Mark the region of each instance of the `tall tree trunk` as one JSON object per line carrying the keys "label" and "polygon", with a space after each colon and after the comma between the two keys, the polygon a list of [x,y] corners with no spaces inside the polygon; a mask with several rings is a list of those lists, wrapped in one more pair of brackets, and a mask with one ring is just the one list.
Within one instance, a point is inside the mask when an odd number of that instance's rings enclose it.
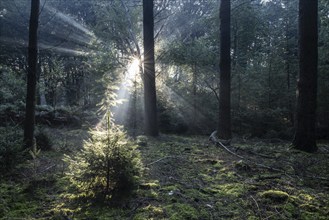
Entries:
{"label": "tall tree trunk", "polygon": [[25,148],[32,148],[34,140],[35,116],[36,95],[37,69],[37,59],[38,55],[37,40],[38,36],[37,34],[38,30],[39,10],[40,4],[39,0],[31,0],[31,10],[29,26],[29,35],[28,56],[28,60],[27,83],[26,109],[25,125],[24,132],[24,140]]}
{"label": "tall tree trunk", "polygon": [[294,116],[292,104],[291,89],[291,70],[290,66],[291,60],[290,58],[292,53],[289,45],[289,28],[290,20],[291,19],[287,18],[286,27],[286,31],[285,29],[286,35],[286,46],[285,50],[286,54],[285,59],[285,67],[287,79],[287,91],[288,105],[288,109],[289,113],[288,113],[291,125],[293,126],[294,124]]}
{"label": "tall tree trunk", "polygon": [[143,76],[144,84],[144,94],[145,116],[145,131],[146,135],[153,136],[157,136],[158,134],[157,116],[156,97],[155,73],[154,44],[154,25],[153,4],[153,0],[143,0],[143,17],[144,53],[144,72]]}
{"label": "tall tree trunk", "polygon": [[221,0],[220,9],[220,74],[219,72],[220,78],[220,89],[219,112],[218,136],[223,139],[230,139],[231,137],[231,76],[231,71],[230,40],[230,19],[231,9],[230,0]]}
{"label": "tall tree trunk", "polygon": [[317,81],[318,45],[318,0],[299,0],[299,67],[298,98],[297,96],[296,127],[295,136],[292,144],[298,149],[309,152],[313,152],[317,151],[315,130],[316,126],[316,109],[317,87]]}
{"label": "tall tree trunk", "polygon": [[271,88],[272,80],[272,56],[270,53],[269,57],[270,55],[269,62],[268,77],[268,101],[267,99],[268,103],[268,108],[271,109],[272,105],[271,106],[272,101],[272,97],[271,99],[272,93],[272,86]]}
{"label": "tall tree trunk", "polygon": [[131,119],[132,135],[135,139],[136,135],[137,127],[137,73],[134,78],[134,82],[133,83],[134,89],[132,97],[132,108]]}
{"label": "tall tree trunk", "polygon": [[197,96],[197,84],[196,86],[197,80],[197,64],[195,61],[192,65],[192,86],[193,104],[193,119],[192,123],[193,129],[197,129]]}
{"label": "tall tree trunk", "polygon": [[291,89],[291,79],[290,74],[291,76],[290,69],[290,65],[289,61],[290,62],[288,59],[290,58],[287,58],[286,63],[285,61],[285,66],[287,77],[287,85],[288,105],[289,117],[291,125],[293,126],[294,124],[293,107],[292,104]]}

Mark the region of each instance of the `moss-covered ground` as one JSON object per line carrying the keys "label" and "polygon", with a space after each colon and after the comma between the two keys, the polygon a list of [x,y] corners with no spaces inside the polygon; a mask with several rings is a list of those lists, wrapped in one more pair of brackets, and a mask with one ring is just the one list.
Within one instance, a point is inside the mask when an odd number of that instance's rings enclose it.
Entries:
{"label": "moss-covered ground", "polygon": [[0,218],[5,219],[134,219],[138,220],[151,219],[175,219],[179,220],[184,219],[329,219],[329,148],[328,143],[319,143],[319,151],[314,154],[310,154],[294,150],[287,142],[267,143],[260,140],[245,140],[236,138],[232,143],[231,150],[244,158],[239,158],[216,146],[209,142],[207,136],[185,136],[165,135],[155,138],[138,137],[136,141],[142,154],[145,172],[136,192],[128,199],[114,207],[84,198],[75,194],[70,185],[65,175],[66,165],[62,160],[63,154],[72,154],[80,148],[83,142],[88,136],[88,132],[81,130],[57,129],[45,129],[53,141],[53,150],[41,152],[37,159],[30,159],[18,164],[14,170],[0,180]]}

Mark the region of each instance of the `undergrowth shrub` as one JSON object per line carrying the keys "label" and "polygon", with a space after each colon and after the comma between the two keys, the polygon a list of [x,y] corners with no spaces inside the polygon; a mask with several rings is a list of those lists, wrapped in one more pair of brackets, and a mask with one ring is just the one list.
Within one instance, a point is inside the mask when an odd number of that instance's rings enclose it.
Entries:
{"label": "undergrowth shrub", "polygon": [[68,164],[68,175],[72,184],[77,187],[82,196],[90,197],[98,199],[105,199],[116,202],[122,199],[127,198],[136,186],[142,171],[142,164],[140,155],[136,145],[129,140],[125,132],[118,126],[111,122],[108,115],[104,128],[99,128],[96,130],[91,131],[91,136],[90,140],[86,141],[82,150],[75,155],[70,156],[66,155],[64,159]]}
{"label": "undergrowth shrub", "polygon": [[36,132],[35,139],[36,137],[36,142],[38,149],[45,150],[43,151],[48,151],[52,150],[52,141],[48,134],[44,131],[42,130],[38,130],[40,131]]}
{"label": "undergrowth shrub", "polygon": [[291,130],[292,124],[291,126],[288,118],[289,112],[285,109],[278,108],[271,110],[258,110],[244,109],[239,112],[234,112],[232,119],[233,127],[235,128],[235,132],[239,134],[245,134],[249,133],[251,137],[267,138],[271,139],[272,138],[277,138],[288,139],[292,138],[292,134]]}
{"label": "undergrowth shrub", "polygon": [[6,66],[4,66],[0,64],[0,102],[1,104],[8,103],[14,104],[14,105],[25,101],[25,87],[24,76],[23,71],[19,72],[20,71],[14,71],[10,68]]}
{"label": "undergrowth shrub", "polygon": [[12,127],[9,126],[5,127],[0,127],[0,171],[1,171],[0,175],[1,175],[7,171],[11,170],[14,166],[20,159],[22,156],[22,130],[16,127]]}
{"label": "undergrowth shrub", "polygon": [[184,121],[184,116],[179,112],[178,112],[176,107],[167,100],[166,101],[167,97],[162,97],[164,96],[160,94],[157,109],[158,107],[159,123],[159,128],[161,132],[168,133],[182,134],[187,132],[189,128],[187,123],[185,122]]}

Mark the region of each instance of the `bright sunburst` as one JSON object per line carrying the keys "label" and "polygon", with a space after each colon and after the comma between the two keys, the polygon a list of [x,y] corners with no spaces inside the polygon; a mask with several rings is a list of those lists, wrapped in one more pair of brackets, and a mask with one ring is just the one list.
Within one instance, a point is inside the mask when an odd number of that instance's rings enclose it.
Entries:
{"label": "bright sunburst", "polygon": [[131,82],[131,81],[135,81],[136,79],[136,75],[138,74],[140,67],[140,60],[138,58],[134,58],[129,65],[126,77],[127,80]]}
{"label": "bright sunburst", "polygon": [[136,88],[136,83],[140,83],[140,78],[138,75],[140,70],[140,66],[141,64],[140,59],[134,57],[127,66],[124,71],[124,76],[122,79],[121,83],[119,84],[119,88],[117,92],[116,91],[117,96],[117,100],[121,100],[124,101],[120,104],[119,104],[112,109],[116,123],[119,124],[124,124],[125,120],[127,120],[128,111],[131,100],[131,94]]}

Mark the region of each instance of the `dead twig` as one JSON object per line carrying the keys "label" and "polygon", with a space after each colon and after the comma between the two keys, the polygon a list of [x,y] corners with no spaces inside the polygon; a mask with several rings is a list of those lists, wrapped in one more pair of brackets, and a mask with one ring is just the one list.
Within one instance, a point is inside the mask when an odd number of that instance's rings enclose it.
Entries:
{"label": "dead twig", "polygon": [[56,164],[54,164],[46,168],[39,172],[40,174],[54,167],[56,167]]}
{"label": "dead twig", "polygon": [[261,211],[259,206],[256,200],[253,196],[250,196],[252,200],[253,200],[256,205],[258,210],[257,211],[258,214],[260,219],[262,219]]}
{"label": "dead twig", "polygon": [[241,159],[243,159],[245,158],[233,152],[229,149],[216,137],[217,133],[217,131],[215,131],[213,132],[212,133],[209,138],[209,140],[217,145],[221,146],[223,148],[228,152],[233,155]]}
{"label": "dead twig", "polygon": [[161,158],[146,165],[146,167],[150,166],[151,165],[159,162],[165,159],[170,158],[181,158],[181,156],[166,156],[162,158]]}

